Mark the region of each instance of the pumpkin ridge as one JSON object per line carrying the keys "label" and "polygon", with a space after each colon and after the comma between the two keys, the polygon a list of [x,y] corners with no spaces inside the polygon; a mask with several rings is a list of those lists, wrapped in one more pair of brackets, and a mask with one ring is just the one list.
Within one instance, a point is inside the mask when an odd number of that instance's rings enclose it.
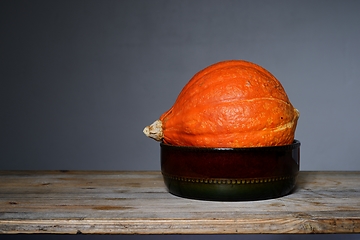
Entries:
{"label": "pumpkin ridge", "polygon": [[282,102],[283,103],[290,106],[291,104],[291,103],[278,98],[268,97],[257,97],[259,98],[243,99],[231,98],[225,99],[221,99],[221,101],[216,101],[216,100],[205,102],[202,104],[198,104],[199,107],[203,105],[214,104],[218,103],[235,102],[252,102],[262,100],[266,100]]}
{"label": "pumpkin ridge", "polygon": [[[234,76],[223,79],[218,79],[216,78],[211,81],[201,78],[197,79],[193,84],[194,85],[198,84],[203,81],[206,85],[206,87],[202,89],[201,84],[196,88],[184,88],[179,95],[176,102],[190,103],[195,99],[199,102],[204,101],[204,103],[211,103],[214,101],[208,101],[211,99],[223,100],[240,99],[238,98],[251,99],[256,98],[255,96],[260,94],[259,91],[263,92],[264,97],[275,98],[288,102],[290,102],[288,97],[285,92],[285,94],[279,94],[279,92],[284,92],[283,87],[280,82],[273,77],[264,76],[263,77],[269,79],[268,84],[272,86],[273,90],[266,89],[265,85],[261,86],[261,89],[249,91],[244,86],[250,81],[246,77],[239,75]],[[215,69],[215,70],[206,74],[211,74],[215,71],[219,71],[219,69]],[[257,70],[257,74],[263,75],[263,73]],[[232,71],[234,74],[238,74],[233,68]],[[256,80],[252,80],[254,85],[254,81],[259,82]],[[226,88],[222,88],[222,86],[227,86]],[[227,98],[228,95],[233,97]],[[260,83],[256,83],[257,85]]]}
{"label": "pumpkin ridge", "polygon": [[[198,101],[197,100],[198,105],[203,105],[220,102],[229,102],[234,100],[239,101],[245,101],[249,102],[258,100],[259,99],[280,101],[285,103],[287,104],[291,104],[287,96],[286,96],[282,99],[278,97],[271,96],[271,95],[267,97],[250,97],[252,98],[239,97],[239,95],[236,95],[237,91],[241,93],[241,90],[238,90],[232,95],[227,96],[224,94],[219,98],[217,93],[212,93],[214,92],[210,91],[206,94],[200,91],[198,92],[192,92],[191,94],[187,92],[184,94],[188,94],[188,97],[185,99],[179,98],[179,101],[183,101],[185,103],[190,103],[194,100],[192,99],[197,99]],[[224,83],[219,83],[215,85],[220,85]],[[198,99],[202,99],[201,101]],[[216,100],[211,100],[214,99]]]}
{"label": "pumpkin ridge", "polygon": [[[292,128],[295,123],[294,121],[290,121],[292,122],[283,123],[285,124],[272,128],[271,127],[271,131],[276,132],[281,131],[285,129],[289,129]],[[264,130],[266,130],[265,128]]]}
{"label": "pumpkin ridge", "polygon": [[259,98],[243,99],[239,99],[240,102],[252,102],[261,100],[265,100],[276,101],[281,102],[287,105],[291,105],[291,103],[278,98],[270,97],[257,97]]}
{"label": "pumpkin ridge", "polygon": [[187,91],[189,89],[195,84],[202,80],[202,78],[211,74],[214,74],[214,72],[222,70],[227,68],[227,69],[236,67],[241,68],[241,70],[248,68],[254,69],[257,73],[263,75],[267,78],[272,80],[279,84],[282,87],[279,81],[268,71],[262,67],[251,62],[243,60],[230,60],[226,61],[222,61],[211,65],[200,71],[193,76],[180,93],[178,97],[178,99],[182,97]]}
{"label": "pumpkin ridge", "polygon": [[[201,104],[194,106],[188,106],[188,108],[182,108],[177,110],[174,116],[172,116],[171,123],[167,125],[164,123],[165,127],[165,131],[187,131],[183,127],[191,126],[195,126],[194,124],[200,125],[203,123],[212,122],[213,127],[222,125],[213,120],[211,114],[213,111],[220,112],[220,109],[229,108],[231,112],[239,111],[236,109],[242,109],[237,113],[233,114],[233,116],[229,113],[224,114],[222,118],[217,117],[219,122],[220,119],[227,120],[227,124],[229,128],[234,129],[236,124],[245,124],[247,123],[247,128],[242,131],[250,131],[256,129],[263,129],[259,123],[255,124],[251,126],[248,124],[253,118],[253,121],[261,121],[259,117],[249,117],[248,113],[244,113],[246,112],[247,105],[242,102],[266,101],[267,100],[275,101],[279,102],[285,106],[283,108],[290,110],[292,107],[291,103],[275,98],[257,98],[255,99],[242,99],[230,100],[231,103],[233,103],[231,108],[226,104],[229,102],[223,101]],[[287,114],[283,115],[284,119],[283,121],[292,122],[295,116],[294,112],[290,112]],[[189,118],[183,117],[181,116],[187,116],[192,111],[196,112],[200,115]],[[196,128],[192,131],[200,135],[201,130],[208,131],[207,128]],[[283,123],[279,120],[273,119],[271,124],[276,124],[276,127]],[[210,103],[214,107],[210,108],[203,108]],[[272,128],[269,124],[265,124],[266,128]],[[261,103],[255,107],[261,107]],[[281,117],[278,115],[272,115],[275,117]],[[243,119],[240,123],[238,119]],[[253,115],[257,110],[249,110],[254,111]],[[222,129],[222,131],[226,131],[226,129]],[[199,117],[202,121],[198,120]],[[271,109],[271,105],[268,107]],[[205,109],[202,112],[201,109]]]}
{"label": "pumpkin ridge", "polygon": [[[274,131],[271,129],[267,129],[255,130],[247,132],[215,133],[189,134],[190,133],[180,135],[176,138],[171,141],[165,137],[164,141],[169,144],[175,144],[182,146],[191,146],[214,147],[252,147],[263,146],[264,142],[274,141],[273,145],[283,145],[290,144],[293,140],[290,135],[285,133],[293,132],[291,128],[284,128],[275,132],[279,134],[273,135]],[[283,133],[284,133],[289,136],[281,141],[277,138]],[[253,138],[256,135],[262,136],[262,139]],[[214,140],[215,135],[218,140],[214,144]],[[193,138],[196,134],[196,138],[197,136],[195,143]],[[244,143],[247,142],[247,144]],[[251,142],[251,144],[248,143]]]}

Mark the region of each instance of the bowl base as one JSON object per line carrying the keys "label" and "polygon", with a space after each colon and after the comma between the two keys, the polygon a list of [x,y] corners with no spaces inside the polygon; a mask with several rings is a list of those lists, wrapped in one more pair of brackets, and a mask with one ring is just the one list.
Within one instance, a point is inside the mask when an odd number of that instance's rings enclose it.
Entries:
{"label": "bowl base", "polygon": [[249,178],[237,179],[203,178],[191,178],[171,176],[163,173],[164,182],[170,193],[177,196],[187,198],[200,200],[221,201],[246,201],[263,200],[281,197],[291,193],[295,186],[297,176],[293,175],[289,176],[283,176],[268,178]]}

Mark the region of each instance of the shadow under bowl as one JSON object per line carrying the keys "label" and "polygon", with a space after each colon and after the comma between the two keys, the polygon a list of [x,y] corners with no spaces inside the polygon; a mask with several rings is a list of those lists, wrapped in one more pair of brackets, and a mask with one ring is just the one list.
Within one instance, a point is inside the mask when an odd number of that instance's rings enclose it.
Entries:
{"label": "shadow under bowl", "polygon": [[239,201],[262,200],[281,197],[290,193],[294,188],[296,184],[296,179],[299,171],[300,157],[300,143],[297,139],[292,144],[283,146],[258,147],[250,148],[209,148],[195,147],[175,146],[161,143],[161,170],[165,184],[171,194],[181,197],[202,200],[225,201]]}

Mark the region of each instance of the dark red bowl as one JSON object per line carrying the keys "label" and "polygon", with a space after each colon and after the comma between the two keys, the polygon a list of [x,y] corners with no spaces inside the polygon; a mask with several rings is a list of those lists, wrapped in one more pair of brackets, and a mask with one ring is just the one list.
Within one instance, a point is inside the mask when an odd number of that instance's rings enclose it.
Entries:
{"label": "dark red bowl", "polygon": [[209,148],[173,146],[161,142],[161,169],[165,184],[170,193],[182,197],[195,199],[225,201],[256,200],[275,198],[289,194],[294,188],[296,184],[296,179],[299,171],[300,151],[300,142],[296,140],[291,145],[268,147],[242,148]]}

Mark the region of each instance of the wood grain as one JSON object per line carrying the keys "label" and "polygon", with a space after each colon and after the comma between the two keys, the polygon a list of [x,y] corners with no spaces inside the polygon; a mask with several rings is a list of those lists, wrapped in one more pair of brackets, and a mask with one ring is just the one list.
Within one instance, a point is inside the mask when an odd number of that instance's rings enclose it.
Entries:
{"label": "wood grain", "polygon": [[291,194],[282,198],[260,201],[236,202],[218,202],[191,200],[173,196],[166,191],[160,172],[74,171],[0,171],[0,234],[31,233],[76,234],[216,234],[303,233],[360,233],[360,172],[300,172],[296,190]]}

